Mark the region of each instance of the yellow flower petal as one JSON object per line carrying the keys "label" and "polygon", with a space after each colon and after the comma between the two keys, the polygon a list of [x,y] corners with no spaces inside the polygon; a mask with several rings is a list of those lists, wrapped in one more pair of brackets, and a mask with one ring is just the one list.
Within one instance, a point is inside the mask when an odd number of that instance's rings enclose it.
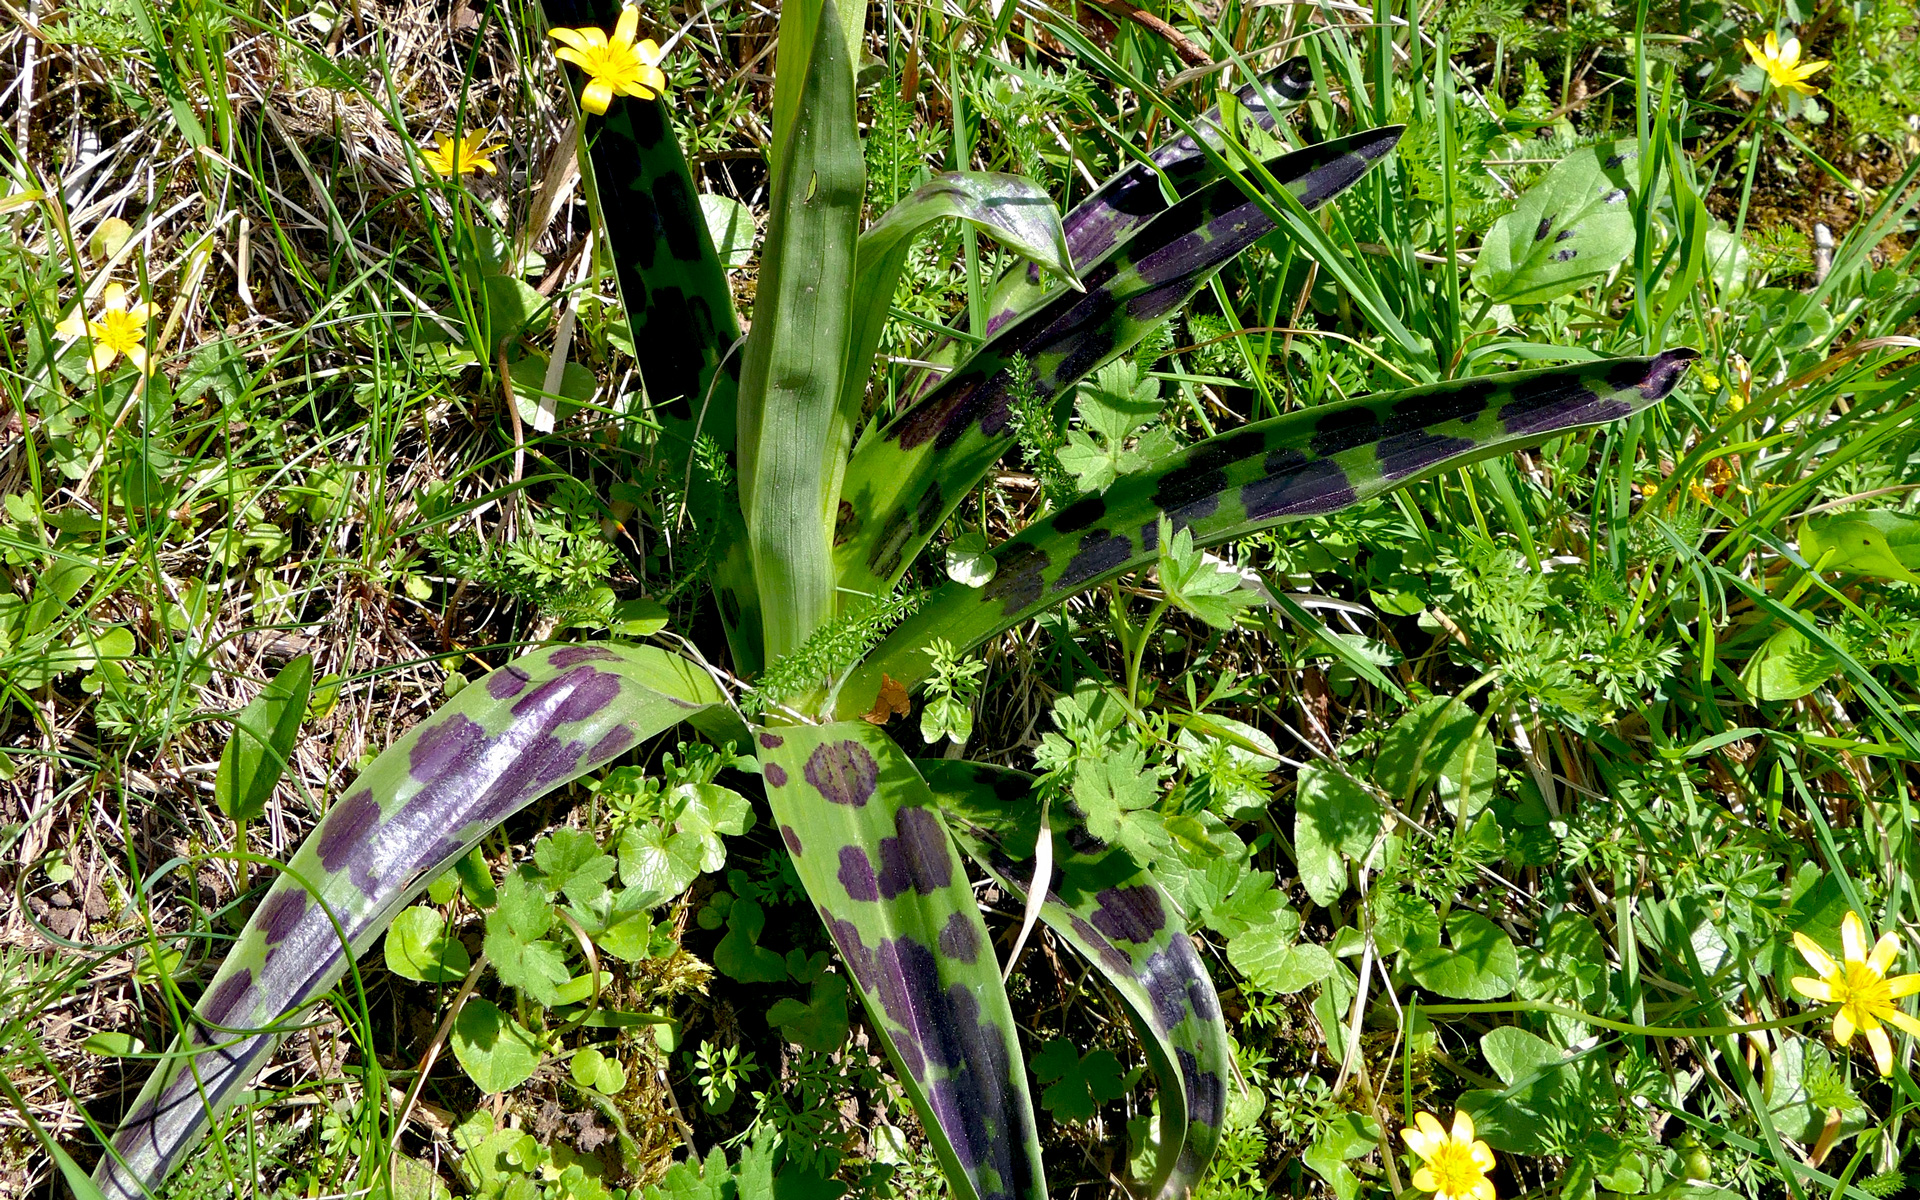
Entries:
{"label": "yellow flower petal", "polygon": [[1445,1140],[1446,1132],[1435,1115],[1427,1112],[1416,1113],[1415,1120],[1416,1124],[1421,1131],[1427,1134],[1432,1141],[1437,1144]]}
{"label": "yellow flower petal", "polygon": [[1827,977],[1837,973],[1838,966],[1826,951],[1804,933],[1796,931],[1793,935],[1793,943],[1811,968],[1821,977]]}
{"label": "yellow flower petal", "polygon": [[1866,955],[1866,933],[1863,923],[1857,914],[1848,911],[1842,922],[1841,930],[1844,961],[1850,963],[1863,962]]}
{"label": "yellow flower petal", "polygon": [[1887,932],[1877,941],[1867,957],[1867,964],[1873,971],[1884,976],[1899,954],[1901,944],[1899,936],[1892,932]]}
{"label": "yellow flower petal", "polygon": [[55,331],[62,336],[68,338],[78,338],[87,336],[88,332],[87,323],[80,310],[80,306],[76,306],[68,315],[56,324]]}
{"label": "yellow flower petal", "polygon": [[1495,1186],[1492,1181],[1483,1176],[1467,1194],[1475,1200],[1497,1200]]}
{"label": "yellow flower petal", "polygon": [[1431,1168],[1422,1167],[1414,1172],[1412,1179],[1414,1188],[1423,1191],[1435,1191],[1438,1186],[1438,1180]]}
{"label": "yellow flower petal", "polygon": [[666,80],[663,72],[654,66],[643,64],[638,72],[639,94],[644,100],[653,98],[652,93],[663,93],[666,88]]}
{"label": "yellow flower petal", "polygon": [[1482,1141],[1474,1141],[1471,1150],[1471,1156],[1474,1163],[1483,1171],[1492,1171],[1496,1165],[1495,1156],[1486,1142]]}
{"label": "yellow flower petal", "polygon": [[1423,1131],[1411,1128],[1402,1128],[1401,1135],[1409,1149],[1421,1160],[1430,1160],[1436,1149],[1435,1142]]}
{"label": "yellow flower petal", "polygon": [[1847,1009],[1843,1008],[1835,1014],[1833,1020],[1833,1032],[1836,1042],[1844,1048],[1851,1040],[1855,1031],[1855,1024]]}
{"label": "yellow flower petal", "polygon": [[[557,28],[549,30],[549,36],[563,43],[564,47],[569,48],[577,52],[586,50],[590,45],[580,30],[569,28]],[[556,56],[565,57],[563,51],[556,51]]]}
{"label": "yellow flower petal", "polygon": [[617,21],[613,38],[613,43],[632,45],[637,29],[639,14],[636,6],[628,5],[623,8]]}
{"label": "yellow flower petal", "polygon": [[661,60],[664,54],[658,44],[653,39],[643,39],[635,45],[634,49],[637,56],[645,63],[649,65],[657,65]]}
{"label": "yellow flower petal", "polygon": [[125,352],[127,358],[140,370],[144,373],[150,373],[154,363],[143,346],[136,345],[127,348]]}
{"label": "yellow flower petal", "polygon": [[1886,1021],[1910,1036],[1920,1036],[1920,1020],[1902,1010],[1894,1009],[1883,1014]]}
{"label": "yellow flower petal", "polygon": [[1455,1140],[1465,1143],[1473,1143],[1475,1136],[1475,1129],[1470,1115],[1465,1110],[1455,1110],[1451,1133]]}
{"label": "yellow flower petal", "polygon": [[158,315],[158,306],[151,302],[141,302],[130,307],[128,311],[135,320],[143,322],[149,321]]}
{"label": "yellow flower petal", "polygon": [[1892,978],[1888,980],[1890,998],[1899,998],[1920,992],[1920,974],[1910,974]]}
{"label": "yellow flower petal", "polygon": [[1891,1043],[1884,1029],[1876,1026],[1866,1030],[1866,1037],[1872,1052],[1879,1073],[1886,1076],[1891,1074],[1893,1059]]}
{"label": "yellow flower petal", "polygon": [[118,282],[110,282],[104,289],[100,297],[103,308],[109,310],[126,309],[126,288]]}
{"label": "yellow flower petal", "polygon": [[607,84],[596,79],[587,84],[582,93],[581,106],[586,111],[599,115],[605,115],[612,99],[612,90]]}
{"label": "yellow flower petal", "polygon": [[110,366],[117,356],[117,352],[107,345],[96,342],[91,353],[89,364],[90,369],[96,373],[103,371]]}

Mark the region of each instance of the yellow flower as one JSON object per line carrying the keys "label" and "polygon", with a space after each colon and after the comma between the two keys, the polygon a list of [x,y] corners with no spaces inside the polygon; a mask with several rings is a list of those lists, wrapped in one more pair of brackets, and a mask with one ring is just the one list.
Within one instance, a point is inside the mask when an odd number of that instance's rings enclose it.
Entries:
{"label": "yellow flower", "polygon": [[1402,1138],[1423,1164],[1413,1174],[1413,1187],[1435,1193],[1435,1200],[1496,1200],[1495,1187],[1485,1174],[1496,1165],[1493,1153],[1484,1141],[1476,1141],[1471,1117],[1463,1111],[1455,1111],[1451,1131],[1445,1130],[1433,1113],[1421,1112],[1415,1115],[1416,1128],[1402,1129]]}
{"label": "yellow flower", "polygon": [[103,371],[123,354],[140,370],[150,372],[154,365],[143,344],[147,323],[158,310],[151,302],[128,305],[126,289],[117,282],[108,284],[101,296],[102,308],[99,320],[87,321],[82,316],[83,305],[77,305],[72,313],[56,325],[56,332],[68,338],[89,338],[93,347],[88,366],[96,373]]}
{"label": "yellow flower", "polygon": [[589,77],[581,97],[581,108],[596,114],[605,114],[615,93],[648,99],[665,90],[666,80],[658,65],[663,55],[658,45],[650,39],[633,42],[638,23],[637,7],[623,7],[611,41],[603,30],[595,27],[551,29],[550,34],[564,45],[554,53],[562,60],[574,63]]}
{"label": "yellow flower", "polygon": [[1805,81],[1831,64],[1826,59],[1800,63],[1801,48],[1797,37],[1789,37],[1783,45],[1774,32],[1767,32],[1762,46],[1743,38],[1743,43],[1752,61],[1762,68],[1775,87],[1796,91],[1808,97],[1819,93],[1819,89]]}
{"label": "yellow flower", "polygon": [[456,136],[450,141],[444,133],[435,133],[436,147],[420,151],[422,158],[430,168],[443,177],[449,177],[484,171],[489,174],[497,174],[497,169],[490,157],[504,147],[504,143],[493,143],[489,133],[479,132]]}
{"label": "yellow flower", "polygon": [[1920,973],[1888,979],[1885,973],[1900,952],[1900,938],[1892,932],[1884,934],[1868,952],[1866,931],[1860,918],[1850,911],[1842,921],[1843,962],[1836,964],[1827,952],[1802,932],[1792,934],[1797,949],[1821,978],[1794,977],[1791,982],[1794,989],[1812,1000],[1842,1005],[1833,1018],[1833,1034],[1840,1046],[1847,1046],[1856,1030],[1864,1032],[1881,1075],[1891,1074],[1893,1049],[1881,1022],[1886,1022],[1909,1034],[1920,1036],[1920,1022],[1900,1009],[1895,999],[1920,992]]}

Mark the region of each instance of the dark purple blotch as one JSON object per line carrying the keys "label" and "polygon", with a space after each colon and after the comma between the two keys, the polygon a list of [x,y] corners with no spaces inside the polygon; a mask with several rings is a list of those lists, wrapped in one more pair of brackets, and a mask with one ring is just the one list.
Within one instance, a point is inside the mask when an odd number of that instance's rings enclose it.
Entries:
{"label": "dark purple blotch", "polygon": [[1240,496],[1247,520],[1261,520],[1283,516],[1303,516],[1331,512],[1353,503],[1358,498],[1344,470],[1336,463],[1325,460],[1310,461],[1297,450],[1278,450],[1269,454],[1262,466],[1267,474],[1242,486]]}
{"label": "dark purple blotch", "polygon": [[784,745],[784,738],[773,733],[764,731],[758,734],[759,745],[766,749],[776,749]]}
{"label": "dark purple blotch", "polygon": [[1556,252],[1551,256],[1552,260],[1558,262],[1564,262],[1571,261],[1578,256],[1578,249],[1571,247],[1567,247]]}
{"label": "dark purple blotch", "polygon": [[303,888],[296,886],[270,895],[262,905],[255,919],[263,931],[266,945],[271,946],[285,939],[297,925],[307,908],[308,896]]}
{"label": "dark purple blotch", "polygon": [[[255,991],[253,972],[249,969],[242,969],[214,986],[203,999],[199,1007],[200,1015],[215,1025],[232,1026],[241,1023],[233,1019],[237,1016],[251,1018],[253,1002],[258,996],[248,996]],[[242,1000],[251,1001],[243,1006]]]}
{"label": "dark purple blotch", "polygon": [[561,669],[572,667],[584,662],[608,660],[617,660],[619,656],[608,648],[589,645],[576,645],[556,649],[549,655],[548,660],[553,667]]}
{"label": "dark purple blotch", "polygon": [[1113,945],[1111,941],[1078,915],[1071,917],[1071,927],[1082,942],[1093,949],[1110,971],[1117,975],[1131,976],[1135,973],[1132,959]]}
{"label": "dark purple blotch", "polygon": [[[540,713],[548,727],[584,719],[601,711],[619,695],[621,677],[586,666],[580,666],[537,686],[514,705],[511,711],[515,717],[528,717]],[[551,714],[539,712],[548,705],[553,705]]]}
{"label": "dark purple blotch", "polygon": [[877,985],[876,970],[873,951],[865,946],[858,927],[851,922],[835,918],[821,905],[817,910],[859,986],[870,993]]}
{"label": "dark purple blotch", "polygon": [[879,900],[881,895],[875,872],[866,850],[858,846],[842,846],[839,855],[839,866],[837,877],[849,897],[855,901],[870,902]]}
{"label": "dark purple blotch", "polygon": [[1140,968],[1139,977],[1152,1005],[1158,1028],[1166,1032],[1180,1024],[1188,1014],[1188,984],[1193,974],[1193,965],[1170,946],[1149,956]]}
{"label": "dark purple blotch", "polygon": [[863,807],[873,794],[877,785],[878,768],[871,754],[857,742],[848,739],[820,744],[810,755],[804,769],[804,778],[830,802],[855,807]]}
{"label": "dark purple blotch", "polygon": [[1038,601],[1041,597],[1044,585],[1044,572],[1049,563],[1048,555],[1029,544],[1016,544],[996,552],[997,563],[994,578],[978,591],[982,603],[1004,602],[1003,612],[1010,615]]}
{"label": "dark purple blotch", "polygon": [[514,665],[508,665],[489,675],[486,686],[488,695],[495,700],[503,700],[519,694],[531,680],[531,676],[523,669]]}
{"label": "dark purple blotch", "polygon": [[785,787],[789,777],[783,767],[776,763],[765,763],[763,769],[763,776],[769,785],[776,787]]}
{"label": "dark purple blotch", "polygon": [[1132,541],[1125,535],[1096,531],[1083,536],[1078,551],[1069,561],[1053,585],[1055,591],[1071,590],[1086,584],[1109,572],[1123,567],[1133,555]]}
{"label": "dark purple blotch", "polygon": [[955,911],[949,917],[939,936],[938,943],[940,954],[945,958],[971,965],[977,961],[980,950],[980,938],[974,922],[968,920],[966,913]]}
{"label": "dark purple blotch", "polygon": [[370,789],[364,789],[349,796],[326,815],[319,833],[316,850],[323,868],[330,872],[339,871],[351,854],[369,844],[371,832],[380,819],[380,808]]}
{"label": "dark purple blotch", "polygon": [[1427,430],[1383,439],[1377,447],[1379,469],[1386,480],[1396,481],[1418,473],[1474,448],[1475,444],[1471,439],[1443,436]]}
{"label": "dark purple blotch", "polygon": [[454,714],[439,724],[424,727],[409,751],[409,773],[414,779],[425,782],[456,768],[464,768],[487,740],[486,729],[463,714]]}
{"label": "dark purple blotch", "polygon": [[1543,217],[1538,224],[1534,236],[1535,241],[1545,240],[1552,228],[1552,217]]}
{"label": "dark purple blotch", "polygon": [[1188,1117],[1190,1122],[1217,1128],[1224,1115],[1224,1082],[1218,1074],[1200,1069],[1197,1057],[1186,1049],[1176,1048],[1175,1054],[1184,1082],[1188,1105]]}
{"label": "dark purple blotch", "polygon": [[587,752],[587,758],[595,762],[611,758],[629,748],[636,740],[634,732],[630,727],[623,723],[610,728]]}
{"label": "dark purple blotch", "polygon": [[1097,894],[1092,923],[1107,936],[1116,940],[1144,943],[1154,940],[1166,929],[1166,913],[1157,890],[1150,885],[1106,888]]}
{"label": "dark purple blotch", "polygon": [[782,824],[779,829],[784,843],[792,856],[798,857],[803,853],[802,842],[798,834],[790,825]]}
{"label": "dark purple blotch", "polygon": [[934,815],[926,808],[910,807],[901,809],[896,819],[898,836],[882,838],[877,847],[880,865],[877,880],[879,898],[890,900],[908,891],[927,896],[949,886],[952,880],[952,861],[945,832]]}

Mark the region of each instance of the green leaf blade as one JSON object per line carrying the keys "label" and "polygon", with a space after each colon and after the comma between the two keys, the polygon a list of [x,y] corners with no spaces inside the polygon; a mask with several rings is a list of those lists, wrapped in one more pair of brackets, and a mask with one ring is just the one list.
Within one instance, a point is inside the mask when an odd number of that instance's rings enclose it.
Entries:
{"label": "green leaf blade", "polygon": [[104,1158],[96,1178],[110,1195],[131,1198],[158,1184],[250,1080],[277,1043],[286,1016],[321,996],[382,933],[400,909],[498,824],[540,795],[608,761],[644,739],[690,718],[726,735],[731,712],[707,672],[660,649],[603,644],[550,647],[522,657],[465,687],[453,700],[382,753],[327,812],[256,910],[196,1007],[196,1022],[171,1059],[151,1076],[112,1142],[125,1164]]}
{"label": "green leaf blade", "polygon": [[[1122,999],[1160,1084],[1160,1152],[1141,1194],[1169,1200],[1185,1195],[1199,1180],[1217,1144],[1225,1114],[1227,1080],[1232,1077],[1231,1049],[1215,989],[1168,897],[1126,847],[1105,844],[1082,829],[1065,805],[1051,806],[1056,856],[1053,875],[1039,917],[1101,973]],[[923,760],[918,763],[959,844],[1015,896],[1025,896],[1034,876],[1033,858],[1039,829],[1038,806],[1029,798],[1035,780],[1019,772],[952,760]]]}
{"label": "green leaf blade", "polygon": [[1661,401],[1677,386],[1697,352],[1675,348],[1655,357],[1611,360],[1442,383],[1290,414],[1193,445],[1143,472],[1115,482],[1103,495],[1077,501],[995,548],[992,581],[980,589],[944,585],[880,643],[840,690],[841,713],[867,712],[884,675],[910,686],[927,676],[929,660],[924,649],[937,636],[968,649],[1078,592],[1156,560],[1160,519],[1192,532],[1194,546],[1215,545],[1288,521],[1330,513],[1421,479],[1573,429],[1618,420]]}
{"label": "green leaf blade", "polygon": [[233,734],[222,753],[215,783],[215,797],[219,808],[238,823],[261,816],[290,759],[308,703],[312,679],[312,657],[304,654],[289,662],[235,718]]}
{"label": "green leaf blade", "polygon": [[948,1175],[956,1197],[1045,1198],[1045,1184],[1023,1058],[995,956],[959,857],[929,789],[911,761],[877,728],[864,722],[762,729],[758,738],[770,805],[803,884],[827,925]]}
{"label": "green leaf blade", "polygon": [[777,172],[752,325],[745,347],[740,390],[740,487],[752,565],[759,596],[766,661],[789,654],[832,617],[835,605],[831,532],[845,452],[834,432],[852,327],[858,224],[863,198],[864,167],[855,120],[853,73],[833,0],[823,0],[798,110]]}

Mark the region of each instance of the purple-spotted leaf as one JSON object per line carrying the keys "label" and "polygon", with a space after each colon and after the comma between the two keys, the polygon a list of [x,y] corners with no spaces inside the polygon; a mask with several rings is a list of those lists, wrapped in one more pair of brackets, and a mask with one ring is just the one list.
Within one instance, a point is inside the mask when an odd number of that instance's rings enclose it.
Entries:
{"label": "purple-spotted leaf", "polygon": [[[1075,819],[1071,806],[1052,805],[1054,865],[1039,917],[1100,972],[1123,1001],[1159,1082],[1160,1150],[1140,1195],[1175,1200],[1197,1183],[1218,1141],[1233,1064],[1216,992],[1168,896],[1124,846],[1105,844]],[[1039,808],[1031,796],[1034,779],[1019,772],[951,760],[923,760],[917,763],[959,844],[1014,895],[1024,897],[1034,877]]]}
{"label": "purple-spotted leaf", "polygon": [[147,1083],[95,1174],[105,1193],[120,1200],[141,1196],[168,1172],[264,1063],[294,1012],[319,1000],[430,880],[509,816],[543,793],[602,765],[643,740],[689,719],[729,738],[738,724],[706,670],[656,648],[598,644],[543,648],[477,680],[379,756],[330,808],[259,905],[195,1009],[195,1023]]}
{"label": "purple-spotted leaf", "polygon": [[859,419],[874,356],[888,318],[888,306],[916,236],[928,226],[943,219],[960,220],[987,234],[1032,263],[1078,288],[1060,215],[1042,186],[1016,176],[979,172],[946,172],[923,184],[860,236],[853,290],[867,302],[856,307],[847,368],[842,383],[841,414],[849,438]]}
{"label": "purple-spotted leaf", "polygon": [[[1212,183],[1155,216],[1127,241],[1081,272],[1085,293],[1062,292],[1012,321],[894,420],[863,438],[845,472],[833,538],[841,597],[885,594],[947,518],[1014,441],[1013,414],[1016,392],[1063,404],[1070,388],[1085,375],[1127,351],[1200,289],[1217,271],[1275,228],[1261,203],[1250,199],[1233,179]],[[1403,131],[1397,125],[1329,141],[1275,158],[1267,167],[1301,206],[1316,207],[1345,191],[1392,151]]]}
{"label": "purple-spotted leaf", "polygon": [[[1189,195],[1217,176],[1217,170],[1192,137],[1181,134],[1149,151],[1146,162],[1135,162],[1120,170],[1069,212],[1062,222],[1070,262],[1080,268],[1097,262],[1170,205],[1164,191],[1170,183],[1177,197]],[[1312,74],[1308,58],[1301,56],[1285,61],[1257,83],[1245,85],[1233,95],[1233,109],[1264,134],[1274,129],[1282,112],[1311,92]],[[987,300],[986,335],[991,336],[1046,298],[1048,279],[1034,263],[1018,263],[997,280]],[[1215,106],[1193,123],[1214,149],[1223,148],[1221,107]],[[944,339],[926,348],[918,357],[940,365],[954,362],[954,343]],[[921,397],[935,376],[920,373],[910,380],[903,394]],[[964,313],[954,327],[964,331],[969,327]]]}
{"label": "purple-spotted leaf", "polygon": [[1635,227],[1630,196],[1639,187],[1638,145],[1632,142],[1614,142],[1578,149],[1558,163],[1488,230],[1471,275],[1474,285],[1495,304],[1535,304],[1550,301],[1601,281],[1633,252]]}
{"label": "purple-spotted leaf", "polygon": [[1042,1200],[1046,1188],[1022,1055],[999,969],[965,872],[927,786],[914,765],[882,731],[864,721],[822,726],[789,726],[760,730],[757,737],[770,806],[804,887],[820,911],[957,1195],[962,1200]]}
{"label": "purple-spotted leaf", "polygon": [[1190,446],[1143,472],[1118,480],[1102,494],[1075,501],[995,548],[993,580],[983,588],[943,585],[881,641],[842,686],[837,704],[843,716],[869,709],[883,677],[912,686],[930,674],[928,647],[938,637],[967,650],[1079,592],[1157,560],[1162,517],[1176,530],[1189,529],[1196,547],[1218,544],[1292,520],[1328,514],[1437,473],[1546,440],[1567,430],[1621,420],[1662,400],[1677,386],[1697,352],[1680,347],[1649,358],[1608,360],[1459,380],[1309,409],[1252,425]]}

